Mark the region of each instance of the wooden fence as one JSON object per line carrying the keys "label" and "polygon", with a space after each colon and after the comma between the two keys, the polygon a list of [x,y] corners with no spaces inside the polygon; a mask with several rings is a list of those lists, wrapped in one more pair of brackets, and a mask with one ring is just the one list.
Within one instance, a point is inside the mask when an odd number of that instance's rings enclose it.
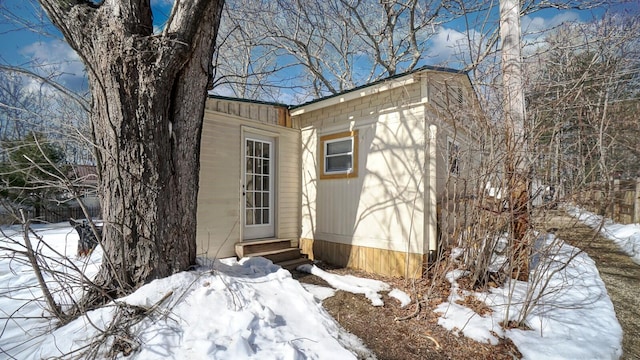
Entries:
{"label": "wooden fence", "polygon": [[614,180],[612,184],[605,183],[593,185],[587,190],[576,196],[575,201],[581,206],[594,213],[610,218],[616,222],[623,224],[640,223],[640,178],[633,180]]}

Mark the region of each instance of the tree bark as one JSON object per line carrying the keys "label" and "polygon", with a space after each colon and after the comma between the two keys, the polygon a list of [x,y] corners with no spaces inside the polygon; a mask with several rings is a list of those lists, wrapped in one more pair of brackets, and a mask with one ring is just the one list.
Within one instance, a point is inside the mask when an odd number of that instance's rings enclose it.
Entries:
{"label": "tree bark", "polygon": [[[100,300],[127,294],[148,281],[185,270],[195,263],[196,247],[195,238],[201,128],[208,86],[212,73],[211,61],[224,0],[177,0],[165,29],[161,34],[153,34],[150,0],[107,0],[101,3],[77,0],[39,0],[42,6],[70,44],[79,54],[87,69],[92,98],[91,121],[96,149],[96,158],[99,174],[99,190],[105,223],[102,244],[104,251],[103,265],[95,281],[100,287]],[[87,302],[94,305],[96,297]]]}

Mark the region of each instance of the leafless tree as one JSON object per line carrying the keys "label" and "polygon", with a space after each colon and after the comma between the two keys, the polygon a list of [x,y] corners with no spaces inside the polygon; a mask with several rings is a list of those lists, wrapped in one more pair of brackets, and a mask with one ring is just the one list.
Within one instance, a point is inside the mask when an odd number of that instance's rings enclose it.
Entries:
{"label": "leafless tree", "polygon": [[528,93],[535,128],[540,137],[535,140],[540,154],[536,169],[540,176],[555,184],[563,183],[569,192],[579,191],[585,184],[600,181],[606,182],[614,177],[636,177],[638,169],[636,145],[629,140],[637,130],[632,114],[639,102],[635,85],[640,77],[640,64],[637,59],[640,48],[638,33],[639,22],[635,16],[624,16],[616,15],[591,23],[566,25],[547,38],[550,48],[532,57],[528,67],[532,70],[531,89]]}
{"label": "leafless tree", "polygon": [[[237,89],[237,85],[265,90],[272,99],[283,96],[281,89],[289,89],[288,98],[296,102],[336,93],[386,77],[409,71],[424,62],[428,41],[439,25],[451,17],[441,1],[399,1],[341,0],[319,1],[281,0],[270,2],[258,2],[243,0],[235,0],[229,2],[220,37],[221,50],[218,56],[217,82],[222,85],[231,81],[235,87],[234,94],[248,93]],[[229,65],[231,59],[240,60],[241,68],[235,69]]]}

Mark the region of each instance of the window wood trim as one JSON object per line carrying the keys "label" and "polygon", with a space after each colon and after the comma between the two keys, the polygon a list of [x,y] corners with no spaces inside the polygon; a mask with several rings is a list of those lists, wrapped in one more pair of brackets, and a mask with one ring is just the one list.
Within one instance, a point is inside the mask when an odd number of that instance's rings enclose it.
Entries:
{"label": "window wood trim", "polygon": [[[343,132],[327,135],[320,137],[318,156],[319,160],[320,179],[335,179],[358,178],[358,159],[359,155],[358,148],[359,139],[357,130]],[[332,173],[327,174],[325,171],[325,143],[328,141],[344,138],[348,138],[351,137],[353,146],[352,155],[352,169],[350,172]]]}

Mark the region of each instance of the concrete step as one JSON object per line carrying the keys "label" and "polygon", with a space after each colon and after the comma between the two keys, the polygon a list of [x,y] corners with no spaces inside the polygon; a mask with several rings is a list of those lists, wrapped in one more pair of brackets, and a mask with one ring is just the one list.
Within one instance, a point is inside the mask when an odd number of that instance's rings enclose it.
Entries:
{"label": "concrete step", "polygon": [[256,253],[253,253],[249,256],[256,257],[260,256],[266,258],[270,260],[274,263],[278,263],[290,260],[299,259],[301,256],[300,249],[290,247],[286,249],[281,249]]}
{"label": "concrete step", "polygon": [[277,263],[277,265],[278,265],[290,271],[294,270],[299,266],[305,264],[310,264],[314,263],[310,259],[301,257],[301,258],[289,260]]}
{"label": "concrete step", "polygon": [[253,254],[292,248],[291,247],[291,239],[270,239],[266,240],[246,241],[235,244],[235,249],[236,255],[240,258],[250,256],[257,256]]}

